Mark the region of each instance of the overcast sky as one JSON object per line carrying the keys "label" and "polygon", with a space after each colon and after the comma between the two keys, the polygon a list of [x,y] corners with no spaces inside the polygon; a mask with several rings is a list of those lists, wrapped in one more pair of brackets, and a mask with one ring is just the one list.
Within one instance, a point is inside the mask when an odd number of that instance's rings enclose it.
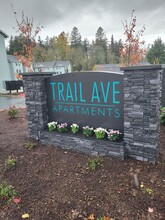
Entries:
{"label": "overcast sky", "polygon": [[47,35],[50,37],[59,35],[63,31],[70,33],[74,26],[77,27],[83,39],[87,37],[90,41],[95,38],[96,31],[99,27],[103,28],[109,40],[113,33],[115,40],[124,39],[122,21],[129,20],[133,9],[135,10],[135,14],[137,18],[137,30],[141,29],[143,25],[147,26],[142,39],[146,41],[146,45],[152,42],[160,36],[165,43],[165,0],[136,0],[138,1],[130,0],[60,0],[0,0],[0,29],[10,36],[12,35],[16,35],[15,30],[11,27],[16,27],[16,24],[13,12],[12,13],[11,2],[17,14],[18,18],[21,19],[22,10],[26,16],[34,19],[34,24],[36,25],[40,24],[44,27],[40,33],[42,39],[45,39]]}

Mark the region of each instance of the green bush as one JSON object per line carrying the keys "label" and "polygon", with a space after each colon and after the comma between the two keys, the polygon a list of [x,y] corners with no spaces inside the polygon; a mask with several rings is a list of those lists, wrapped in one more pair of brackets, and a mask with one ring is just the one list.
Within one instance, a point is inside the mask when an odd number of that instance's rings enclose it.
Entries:
{"label": "green bush", "polygon": [[17,195],[17,193],[11,185],[10,185],[5,181],[3,181],[0,185],[0,198],[2,199],[5,204],[6,204],[12,201],[13,197]]}
{"label": "green bush", "polygon": [[88,161],[88,168],[92,170],[95,170],[97,167],[102,166],[103,161],[104,160],[98,157],[97,158],[91,159]]}
{"label": "green bush", "polygon": [[29,150],[34,149],[37,145],[37,143],[33,142],[28,141],[30,142],[26,143],[25,142],[25,147]]}
{"label": "green bush", "polygon": [[10,156],[9,156],[7,160],[5,162],[6,167],[10,169],[11,168],[15,166],[17,161],[16,159]]}
{"label": "green bush", "polygon": [[18,114],[18,111],[15,106],[11,106],[8,111],[8,116],[12,119],[16,118]]}

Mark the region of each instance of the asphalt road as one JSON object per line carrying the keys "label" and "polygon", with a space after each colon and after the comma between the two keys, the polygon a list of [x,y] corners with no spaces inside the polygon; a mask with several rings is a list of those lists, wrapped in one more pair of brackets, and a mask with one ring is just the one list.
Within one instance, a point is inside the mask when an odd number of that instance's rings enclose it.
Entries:
{"label": "asphalt road", "polygon": [[25,98],[23,97],[16,97],[10,96],[12,97],[8,96],[0,96],[0,109],[7,109],[11,106],[15,105],[17,107],[26,107],[25,104]]}

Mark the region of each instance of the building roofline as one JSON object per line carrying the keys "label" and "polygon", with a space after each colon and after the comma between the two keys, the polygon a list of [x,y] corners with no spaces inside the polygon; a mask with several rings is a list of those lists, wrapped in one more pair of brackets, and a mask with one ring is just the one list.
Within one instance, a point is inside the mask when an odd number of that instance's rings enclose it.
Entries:
{"label": "building roofline", "polygon": [[4,32],[0,29],[0,33],[6,38],[10,37]]}

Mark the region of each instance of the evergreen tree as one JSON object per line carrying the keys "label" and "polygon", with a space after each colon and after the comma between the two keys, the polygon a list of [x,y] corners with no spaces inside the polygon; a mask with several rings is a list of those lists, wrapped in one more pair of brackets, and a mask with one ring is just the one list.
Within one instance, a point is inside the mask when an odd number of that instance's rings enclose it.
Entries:
{"label": "evergreen tree", "polygon": [[116,63],[115,54],[114,47],[115,49],[114,44],[114,38],[112,34],[111,38],[111,42],[108,49],[107,56],[107,63]]}
{"label": "evergreen tree", "polygon": [[120,63],[120,51],[123,47],[123,45],[121,39],[118,41],[114,40],[114,38],[112,34],[111,41],[111,42],[109,46],[108,55],[108,61],[111,63],[116,63],[116,64]]}
{"label": "evergreen tree", "polygon": [[102,27],[99,27],[96,33],[95,44],[95,54],[97,62],[97,64],[106,63],[107,63],[107,38],[105,33]]}
{"label": "evergreen tree", "polygon": [[14,53],[19,51],[21,54],[22,56],[23,54],[23,43],[21,42],[25,42],[25,41],[24,37],[20,34],[19,36],[15,36],[14,39],[12,35],[10,38],[9,45],[8,54],[13,55],[14,55]]}
{"label": "evergreen tree", "polygon": [[74,27],[71,32],[70,41],[71,48],[76,48],[81,47],[82,43],[81,40],[81,36],[77,27]]}
{"label": "evergreen tree", "polygon": [[148,52],[147,57],[149,63],[154,64],[165,64],[165,43],[163,43],[161,38],[158,37],[154,42]]}
{"label": "evergreen tree", "polygon": [[95,51],[95,41],[93,40],[90,46],[89,55],[89,66],[91,70],[95,64],[97,64],[96,60]]}
{"label": "evergreen tree", "polygon": [[107,38],[105,33],[102,27],[99,27],[96,33],[96,40],[95,41],[97,42],[95,43],[104,47],[107,43]]}
{"label": "evergreen tree", "polygon": [[114,42],[114,50],[113,51],[115,59],[115,63],[118,63],[116,64],[120,63],[120,51],[122,50],[123,46],[122,40],[120,38],[119,40]]}
{"label": "evergreen tree", "polygon": [[82,43],[83,49],[86,54],[88,54],[90,49],[90,43],[88,39],[86,38],[85,38]]}
{"label": "evergreen tree", "polygon": [[111,39],[111,43],[110,44],[111,50],[114,54],[114,38],[112,34]]}

